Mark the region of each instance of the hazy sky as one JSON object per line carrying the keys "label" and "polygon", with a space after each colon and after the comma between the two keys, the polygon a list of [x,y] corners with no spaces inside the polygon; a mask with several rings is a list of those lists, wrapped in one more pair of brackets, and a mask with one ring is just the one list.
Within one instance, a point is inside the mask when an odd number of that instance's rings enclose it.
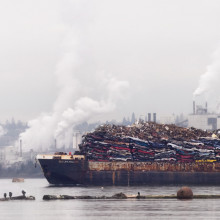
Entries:
{"label": "hazy sky", "polygon": [[[77,106],[76,101],[82,97],[91,98],[96,113],[104,112],[95,116],[98,118],[111,120],[112,118],[121,119],[123,115],[130,116],[133,111],[137,116],[149,112],[156,112],[160,114],[184,113],[186,114],[192,112],[193,93],[199,84],[200,76],[206,72],[207,68],[213,61],[213,53],[219,48],[220,38],[220,0],[212,0],[104,0],[72,1],[62,0],[9,0],[0,2],[0,24],[1,30],[0,39],[0,100],[1,106],[0,113],[0,122],[12,117],[23,120],[30,120],[45,114],[61,111]],[[83,108],[90,108],[88,103],[85,98]],[[93,117],[93,111],[87,117]],[[109,107],[109,112],[105,109]]]}

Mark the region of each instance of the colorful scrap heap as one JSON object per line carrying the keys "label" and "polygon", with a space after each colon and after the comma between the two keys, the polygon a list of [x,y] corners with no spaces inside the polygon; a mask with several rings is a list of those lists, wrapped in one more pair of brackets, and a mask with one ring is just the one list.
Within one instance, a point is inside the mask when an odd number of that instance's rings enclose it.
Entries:
{"label": "colorful scrap heap", "polygon": [[215,138],[212,137],[213,133],[193,128],[184,128],[173,125],[156,124],[156,123],[150,122],[129,126],[103,125],[96,129],[95,131],[84,136],[82,144],[80,146],[80,153],[85,154],[90,161],[138,161],[161,162],[179,162],[183,163],[204,162],[213,162],[220,161],[220,138],[219,140],[215,134]]}

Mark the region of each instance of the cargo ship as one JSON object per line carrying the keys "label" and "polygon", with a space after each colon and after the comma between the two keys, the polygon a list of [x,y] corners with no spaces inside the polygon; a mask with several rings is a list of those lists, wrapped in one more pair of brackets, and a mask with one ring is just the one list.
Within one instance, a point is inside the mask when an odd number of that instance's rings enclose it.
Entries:
{"label": "cargo ship", "polygon": [[217,135],[209,132],[191,128],[183,128],[172,125],[162,125],[154,123],[143,123],[138,125],[128,126],[103,125],[98,128],[93,132],[86,134],[84,137],[79,151],[74,153],[68,153],[58,152],[53,155],[38,155],[37,158],[43,171],[45,177],[50,184],[60,185],[66,185],[127,186],[144,185],[185,184],[216,185],[220,184],[220,141]]}

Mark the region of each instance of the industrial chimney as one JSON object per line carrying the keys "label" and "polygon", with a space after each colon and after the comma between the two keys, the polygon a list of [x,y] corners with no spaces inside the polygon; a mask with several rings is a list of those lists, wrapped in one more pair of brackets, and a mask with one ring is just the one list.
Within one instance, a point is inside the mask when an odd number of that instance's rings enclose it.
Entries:
{"label": "industrial chimney", "polygon": [[208,112],[208,103],[206,101],[206,107],[205,105],[206,111],[207,114]]}
{"label": "industrial chimney", "polygon": [[54,148],[56,151],[57,145],[57,140],[55,138],[54,143]]}
{"label": "industrial chimney", "polygon": [[148,122],[151,122],[151,113],[148,113]]}
{"label": "industrial chimney", "polygon": [[193,114],[195,115],[196,114],[196,110],[195,101],[193,101]]}
{"label": "industrial chimney", "polygon": [[75,131],[73,134],[73,148],[77,149],[77,151],[79,147],[78,146],[81,142],[81,133],[79,131]]}
{"label": "industrial chimney", "polygon": [[153,113],[153,122],[157,123],[156,122],[156,113]]}

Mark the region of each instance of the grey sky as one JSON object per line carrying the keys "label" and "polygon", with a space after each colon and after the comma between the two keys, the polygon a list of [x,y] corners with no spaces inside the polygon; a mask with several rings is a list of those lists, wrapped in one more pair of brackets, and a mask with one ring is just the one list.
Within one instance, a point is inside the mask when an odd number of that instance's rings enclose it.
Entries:
{"label": "grey sky", "polygon": [[141,1],[115,0],[68,1],[63,0],[9,0],[0,2],[0,24],[1,28],[0,43],[0,91],[1,113],[0,122],[13,116],[17,119],[28,120],[38,117],[42,112],[53,112],[55,103],[62,89],[63,81],[69,81],[68,76],[59,79],[61,74],[56,74],[60,62],[69,49],[74,52],[73,65],[70,69],[73,73],[74,83],[67,85],[79,87],[69,99],[64,101],[66,108],[71,107],[76,100],[82,96],[90,97],[96,100],[105,99],[108,95],[103,92],[105,84],[105,78],[111,77],[120,81],[127,81],[129,86],[123,93],[123,98],[115,102],[117,108],[96,117],[103,119],[120,119],[123,115],[130,116],[133,111],[139,115],[148,112],[158,112],[159,114],[188,113],[192,112],[192,94],[198,85],[200,76],[206,71],[206,67],[212,62],[212,54],[218,48],[220,41],[220,1],[216,0],[145,0]]}

